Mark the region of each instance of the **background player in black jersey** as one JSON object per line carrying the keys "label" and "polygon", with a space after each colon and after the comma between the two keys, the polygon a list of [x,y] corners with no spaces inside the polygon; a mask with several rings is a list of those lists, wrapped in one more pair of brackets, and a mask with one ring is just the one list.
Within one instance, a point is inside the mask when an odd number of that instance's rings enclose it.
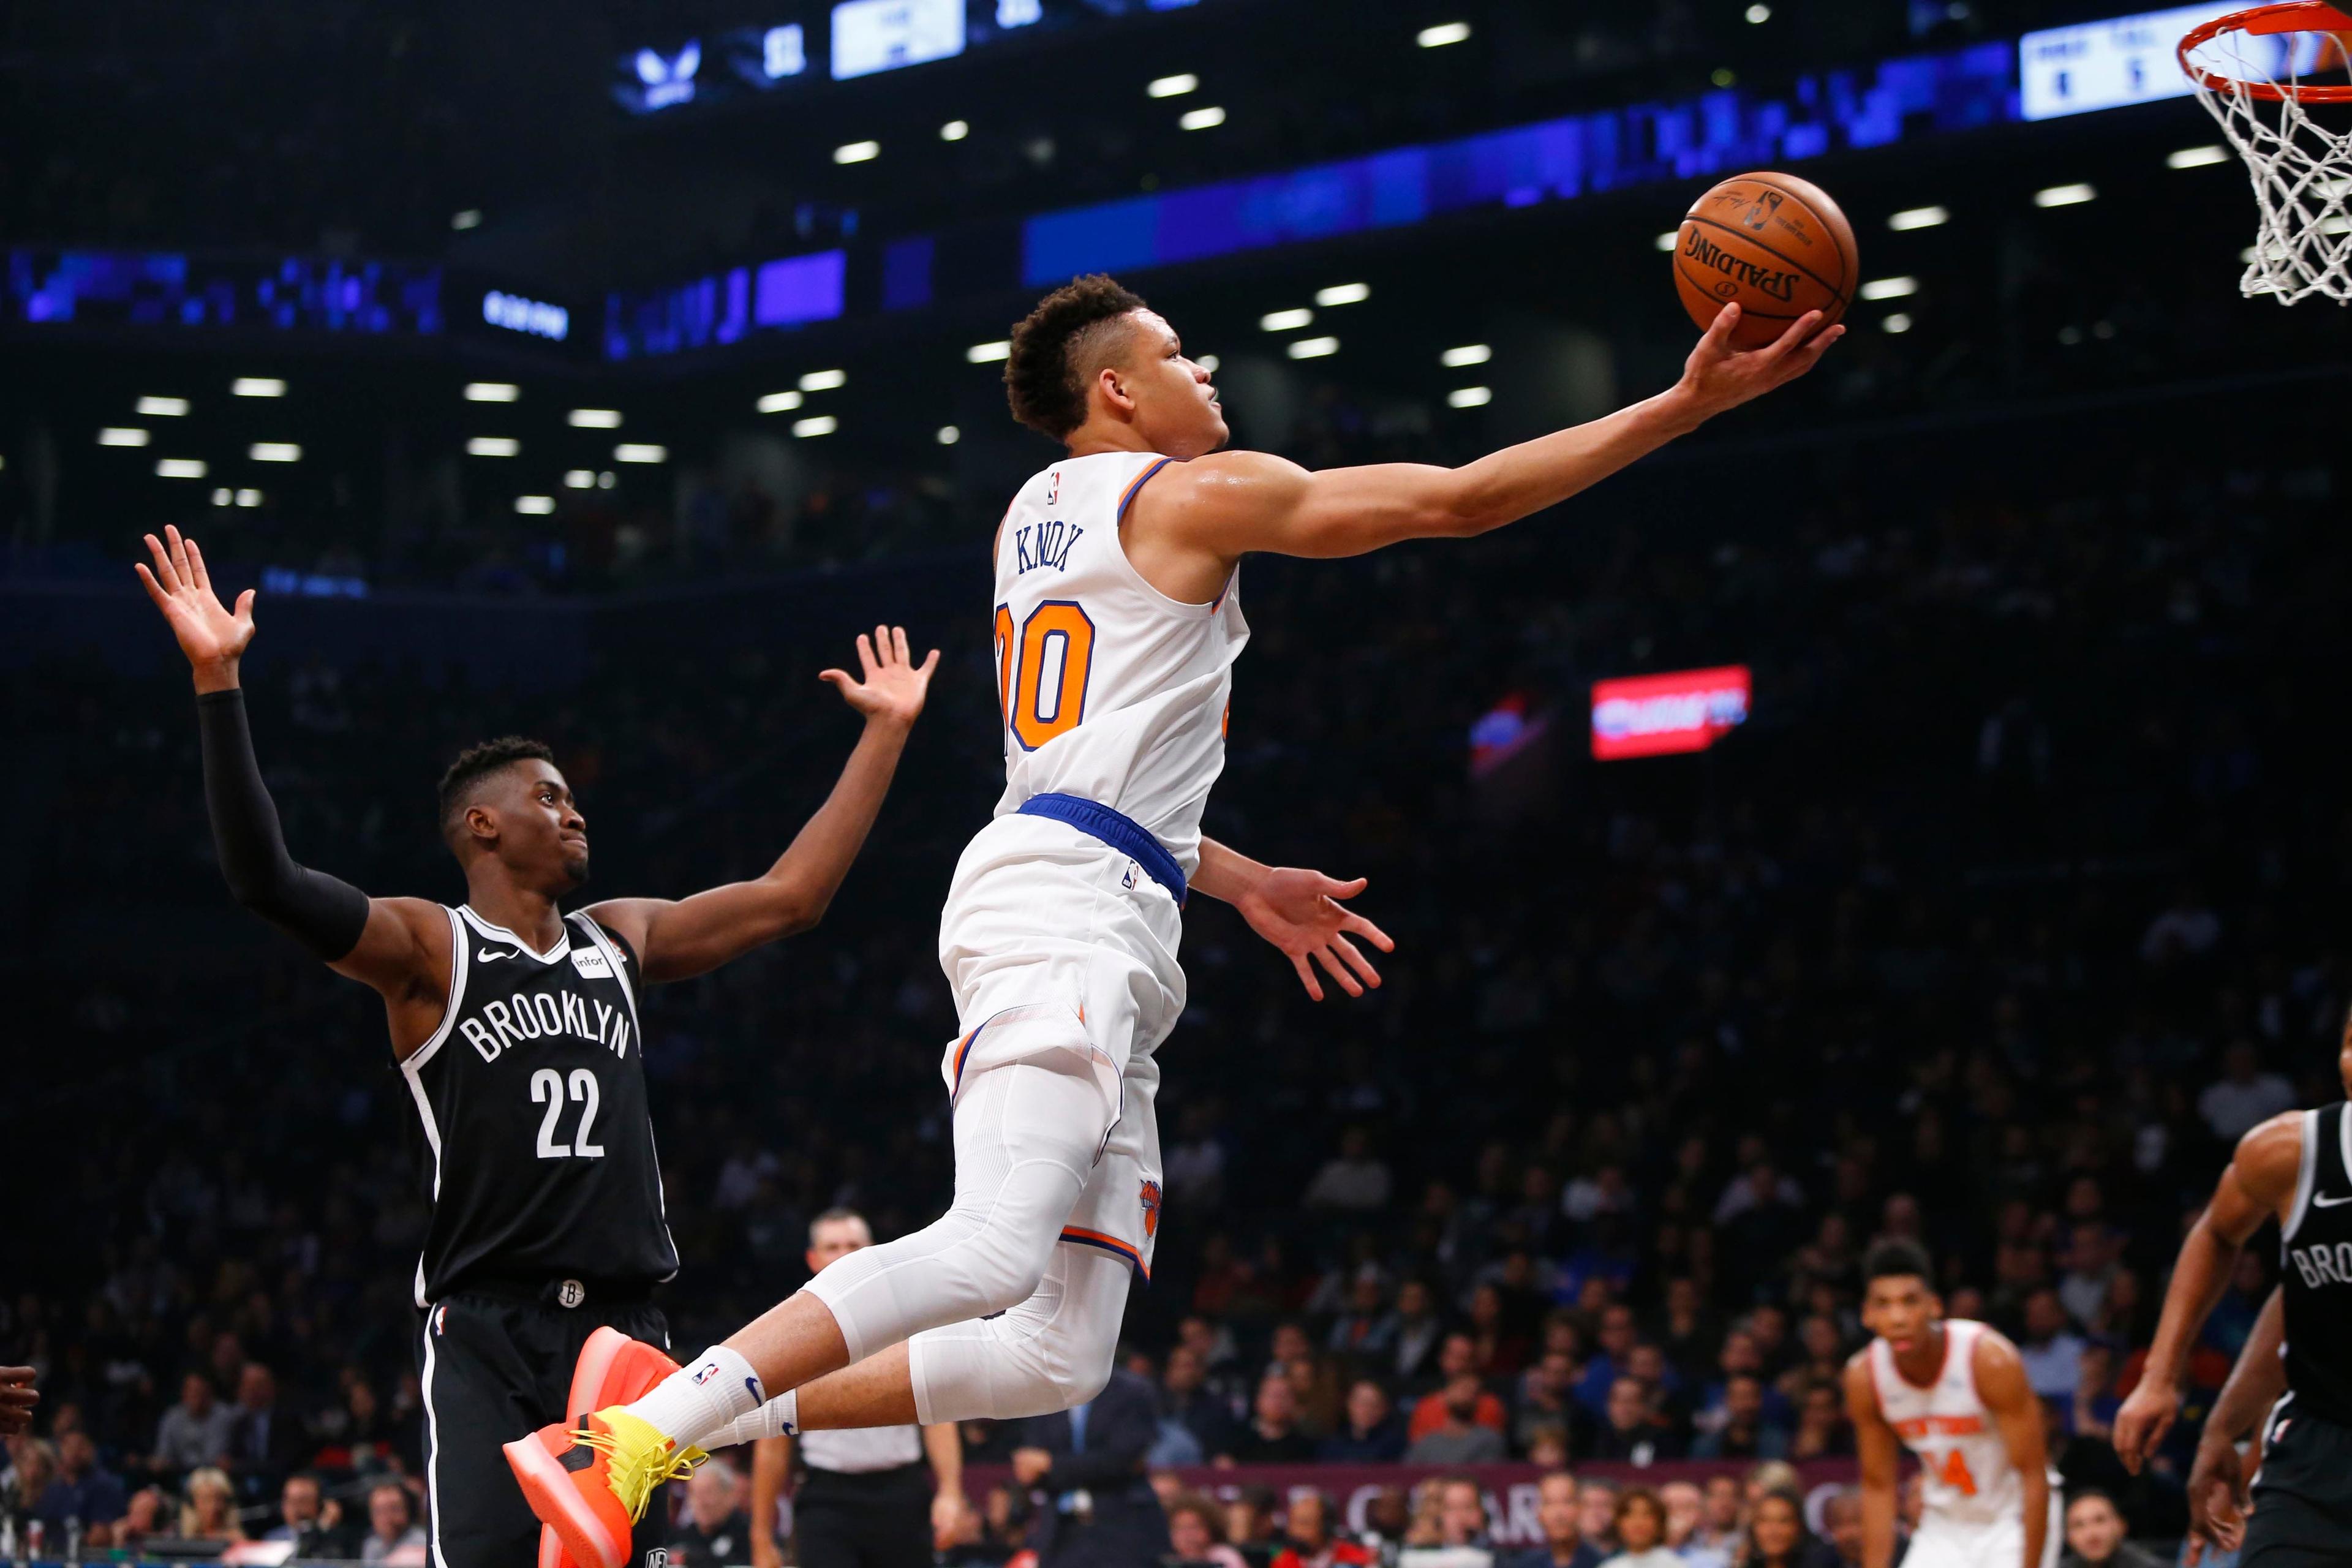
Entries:
{"label": "background player in black jersey", "polygon": [[2284,1393],[2265,1425],[2260,1468],[2239,1560],[2242,1568],[2293,1568],[2352,1562],[2352,1021],[2348,1021],[2337,1062],[2348,1100],[2316,1110],[2282,1112],[2247,1132],[2179,1249],[2141,1380],[2117,1413],[2113,1436],[2118,1456],[2137,1474],[2175,1419],[2189,1352],[2228,1283],[2240,1250],[2268,1218],[2281,1226]]}
{"label": "background player in black jersey", "polygon": [[466,873],[467,902],[454,908],[415,898],[375,898],[290,859],[254,757],[237,672],[254,632],[251,589],[224,607],[195,542],[169,529],[137,571],[194,671],[207,804],[223,871],[236,900],[295,937],[334,969],[383,994],[392,1042],[435,1157],[433,1214],[417,1274],[434,1568],[513,1568],[557,1560],[512,1482],[499,1446],[513,1434],[607,1403],[612,1388],[580,1390],[574,1371],[601,1363],[639,1394],[675,1363],[626,1340],[668,1343],[650,1289],[676,1271],[646,1105],[637,987],[700,974],[765,942],[814,926],[837,890],[875,819],[940,656],[913,664],[903,628],[858,637],[861,673],[822,672],[867,723],[831,795],[765,875],[683,898],[608,900],[565,917],[558,903],[587,879],[585,820],[545,745],[510,738],[467,750],[441,781],[441,832]]}

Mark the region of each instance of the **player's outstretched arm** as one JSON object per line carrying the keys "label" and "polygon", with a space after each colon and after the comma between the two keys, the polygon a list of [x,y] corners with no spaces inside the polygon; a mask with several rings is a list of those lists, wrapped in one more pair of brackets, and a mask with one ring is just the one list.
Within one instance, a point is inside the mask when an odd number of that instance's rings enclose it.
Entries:
{"label": "player's outstretched arm", "polygon": [[2247,1473],[2237,1444],[2254,1430],[2264,1413],[2285,1391],[2283,1291],[2274,1287],[2204,1424],[2187,1484],[2190,1531],[2183,1561],[2194,1568],[2208,1547],[2225,1552],[2236,1551],[2241,1543],[2249,1500]]}
{"label": "player's outstretched arm", "polygon": [[816,925],[843,883],[880,809],[940,657],[935,648],[919,667],[912,662],[904,627],[879,626],[856,639],[862,674],[855,678],[836,668],[820,673],[867,722],[831,795],[768,872],[757,879],[718,887],[679,900],[621,900],[596,904],[586,912],[635,947],[647,982],[691,978],[762,944]]}
{"label": "player's outstretched arm", "polygon": [[[215,595],[198,543],[168,527],[163,540],[146,535],[152,563],[133,566],[191,665],[195,688],[207,807],[222,871],[236,900],[290,935],[335,969],[383,993],[397,1013],[407,1006],[436,1018],[450,967],[446,921],[436,906],[423,900],[372,900],[349,883],[296,863],[287,850],[278,814],[262,781],[252,742],[238,675],[241,657],[255,634],[252,589],[240,593],[231,612]],[[394,1017],[395,1044],[405,1054],[431,1032],[430,1020],[415,1037]]]}
{"label": "player's outstretched arm", "polygon": [[1324,990],[1308,960],[1318,963],[1351,997],[1381,984],[1376,969],[1349,938],[1359,937],[1384,952],[1393,951],[1393,942],[1375,923],[1345,909],[1339,900],[1355,898],[1369,883],[1362,877],[1344,883],[1310,869],[1268,867],[1217,841],[1202,837],[1199,867],[1190,885],[1194,889],[1234,906],[1253,930],[1288,957],[1311,999],[1323,1001]]}
{"label": "player's outstretched arm", "polygon": [[1503,449],[1459,468],[1391,463],[1315,471],[1263,453],[1241,451],[1209,455],[1169,470],[1174,483],[1148,485],[1138,498],[1138,517],[1190,548],[1204,550],[1230,562],[1255,551],[1314,558],[1350,556],[1413,538],[1473,537],[1563,501],[1717,415],[1774,389],[1810,371],[1844,329],[1820,330],[1820,312],[1807,312],[1773,343],[1753,351],[1734,351],[1728,339],[1739,318],[1738,307],[1727,304],[1695,348],[1675,386],[1604,417]]}
{"label": "player's outstretched arm", "polygon": [[2266,1218],[2273,1216],[2292,1196],[2300,1173],[2303,1113],[2289,1110],[2246,1132],[2218,1182],[2213,1198],[2184,1237],[2168,1286],[2158,1327],[2138,1383],[2116,1414],[2113,1444],[2126,1468],[2136,1475],[2171,1426],[2179,1407],[2179,1386],[2190,1348],[2224,1289],[2241,1247]]}
{"label": "player's outstretched arm", "polygon": [[2041,1402],[2031,1388],[2016,1347],[2000,1335],[1988,1332],[1979,1338],[1973,1355],[1975,1382],[2022,1482],[2024,1551],[2020,1568],[2041,1568],[2050,1521],[2049,1471]]}
{"label": "player's outstretched arm", "polygon": [[1863,1540],[1862,1568],[1891,1568],[1895,1546],[1899,1447],[1896,1436],[1880,1411],[1864,1352],[1848,1360],[1843,1375],[1844,1393],[1850,1422],[1854,1431],[1861,1490]]}

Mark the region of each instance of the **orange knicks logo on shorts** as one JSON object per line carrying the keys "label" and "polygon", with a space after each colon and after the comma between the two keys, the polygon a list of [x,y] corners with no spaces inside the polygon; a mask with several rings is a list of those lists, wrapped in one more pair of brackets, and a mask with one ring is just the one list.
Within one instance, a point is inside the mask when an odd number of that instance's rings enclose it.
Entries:
{"label": "orange knicks logo on shorts", "polygon": [[1147,1238],[1154,1237],[1159,1221],[1161,1198],[1161,1191],[1159,1182],[1145,1179],[1141,1184],[1140,1192],[1144,1233]]}

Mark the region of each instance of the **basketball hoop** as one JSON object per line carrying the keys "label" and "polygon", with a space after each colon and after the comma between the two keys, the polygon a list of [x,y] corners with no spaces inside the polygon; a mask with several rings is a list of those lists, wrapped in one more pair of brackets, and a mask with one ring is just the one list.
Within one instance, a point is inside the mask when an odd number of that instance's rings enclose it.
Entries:
{"label": "basketball hoop", "polygon": [[2315,105],[2352,105],[2352,86],[2306,81],[2305,77],[2345,67],[2352,44],[2352,15],[2326,0],[2284,0],[2221,16],[2194,27],[2179,45],[2179,58],[2200,100],[2249,167],[2261,222],[2240,287],[2246,297],[2269,294],[2286,305],[2315,294],[2352,304],[2352,114],[2340,131],[2330,131],[2308,112]]}

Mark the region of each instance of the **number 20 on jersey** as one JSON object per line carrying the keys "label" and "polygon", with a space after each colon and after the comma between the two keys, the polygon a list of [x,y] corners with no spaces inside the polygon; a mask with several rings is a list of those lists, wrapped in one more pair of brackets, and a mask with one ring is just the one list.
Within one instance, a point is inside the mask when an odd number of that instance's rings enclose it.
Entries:
{"label": "number 20 on jersey", "polygon": [[995,611],[994,638],[1000,687],[1000,706],[1015,741],[1031,752],[1079,725],[1083,719],[1095,642],[1095,624],[1075,601],[1047,601],[1037,605],[1017,627],[1011,607],[1000,605]]}

